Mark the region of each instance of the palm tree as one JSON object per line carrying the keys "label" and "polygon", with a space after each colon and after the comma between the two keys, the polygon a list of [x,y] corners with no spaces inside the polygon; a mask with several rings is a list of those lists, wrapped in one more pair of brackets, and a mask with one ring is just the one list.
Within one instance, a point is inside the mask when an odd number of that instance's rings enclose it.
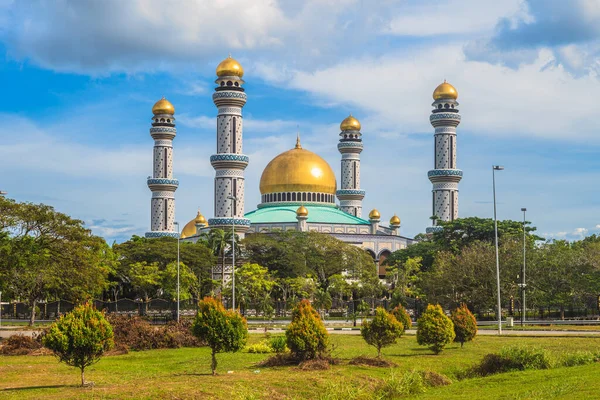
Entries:
{"label": "palm tree", "polygon": [[[213,254],[221,259],[221,276],[222,284],[221,291],[225,288],[225,257],[227,253],[231,254],[231,246],[232,236],[231,231],[227,231],[215,228],[210,230],[206,240],[209,248],[213,251]],[[239,239],[237,235],[235,237],[236,256],[240,255]]]}

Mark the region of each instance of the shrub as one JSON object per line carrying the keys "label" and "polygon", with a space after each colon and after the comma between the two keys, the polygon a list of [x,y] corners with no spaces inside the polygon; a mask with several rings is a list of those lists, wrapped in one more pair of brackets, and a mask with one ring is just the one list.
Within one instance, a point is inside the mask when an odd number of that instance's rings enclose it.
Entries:
{"label": "shrub", "polygon": [[439,354],[444,348],[448,344],[452,342],[455,336],[453,324],[451,320],[444,313],[441,307],[442,306],[430,304],[417,322],[417,341],[419,345],[427,345],[435,354]]}
{"label": "shrub", "polygon": [[106,350],[107,351],[114,345],[112,328],[109,322],[104,318],[104,313],[99,311],[90,303],[86,303],[77,307],[71,312],[64,315],[50,327],[43,339],[43,345],[52,350],[61,362],[80,369],[82,386],[86,384],[84,374],[85,368],[98,361]]}
{"label": "shrub", "polygon": [[26,355],[42,347],[41,343],[40,343],[31,337],[22,335],[13,335],[2,341],[3,345],[0,349],[0,354],[9,356]]}
{"label": "shrub", "polygon": [[381,398],[390,399],[397,398],[403,396],[423,393],[427,390],[426,382],[424,381],[422,373],[418,371],[413,370],[411,371],[407,371],[399,376],[395,373],[391,373],[389,377],[384,378],[383,382],[379,387],[376,392]]}
{"label": "shrub", "polygon": [[246,320],[237,311],[226,311],[221,303],[213,298],[209,297],[205,297],[199,304],[199,310],[192,326],[192,330],[195,336],[206,343],[211,349],[211,354],[212,358],[211,367],[214,376],[217,365],[216,354],[222,352],[236,352],[243,349],[248,337],[248,333]]}
{"label": "shrub", "polygon": [[317,312],[312,307],[308,300],[302,300],[292,312],[292,320],[286,331],[286,339],[287,345],[291,352],[293,357],[299,360],[315,359],[324,353],[327,348],[329,340],[329,335]]}
{"label": "shrub", "polygon": [[403,329],[402,333],[404,333],[406,329],[410,329],[412,326],[412,321],[410,316],[406,310],[402,305],[397,305],[391,312],[391,313],[398,321],[402,323],[403,327]]}
{"label": "shrub", "polygon": [[269,339],[269,345],[274,352],[277,353],[283,353],[287,351],[286,337],[284,336],[275,336]]}
{"label": "shrub", "polygon": [[484,376],[500,373],[518,370],[536,369],[546,369],[551,368],[553,364],[549,354],[546,350],[536,347],[513,346],[502,348],[498,354],[487,354],[478,365],[471,369],[471,375]]}
{"label": "shrub", "polygon": [[477,333],[477,323],[475,317],[464,303],[453,311],[452,310],[451,319],[454,325],[455,338],[454,341],[461,343],[461,347],[463,347],[464,343],[473,340]]}
{"label": "shrub", "polygon": [[584,365],[594,363],[600,361],[600,356],[598,353],[594,353],[587,351],[582,351],[563,355],[560,360],[560,365],[568,367],[573,366]]}
{"label": "shrub", "polygon": [[249,353],[256,353],[263,354],[270,353],[273,351],[269,344],[265,341],[262,341],[262,342],[247,346],[246,349]]}
{"label": "shrub", "polygon": [[397,339],[401,336],[404,329],[402,323],[398,322],[394,316],[385,311],[385,309],[378,307],[372,320],[364,323],[361,328],[361,334],[364,340],[370,345],[375,347],[378,352],[378,359],[381,355],[381,348],[396,343]]}

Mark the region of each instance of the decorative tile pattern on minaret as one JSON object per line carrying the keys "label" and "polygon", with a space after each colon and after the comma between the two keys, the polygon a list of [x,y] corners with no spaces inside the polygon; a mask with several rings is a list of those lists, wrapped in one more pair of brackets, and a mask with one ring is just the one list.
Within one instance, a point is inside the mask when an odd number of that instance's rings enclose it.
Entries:
{"label": "decorative tile pattern on minaret", "polygon": [[435,89],[433,96],[433,110],[430,116],[430,122],[435,129],[434,169],[428,172],[428,177],[433,185],[432,196],[432,215],[438,218],[433,221],[434,226],[426,229],[429,234],[442,228],[435,225],[437,221],[451,221],[458,217],[458,184],[462,178],[463,172],[457,168],[456,159],[456,128],[462,119],[459,113],[457,100],[458,94],[453,86],[445,81]]}
{"label": "decorative tile pattern on minaret", "polygon": [[340,139],[338,145],[338,150],[342,154],[341,167],[340,189],[335,192],[340,202],[340,209],[347,213],[361,218],[362,212],[362,201],[365,195],[365,191],[360,189],[360,154],[363,148],[361,129],[361,125],[359,121],[350,114],[340,125]]}
{"label": "decorative tile pattern on minaret", "polygon": [[[208,221],[210,227],[225,229],[230,228],[235,222],[235,231],[242,233],[247,231],[250,225],[250,220],[244,218],[244,171],[249,161],[248,156],[242,154],[243,138],[243,130],[242,109],[246,102],[247,96],[243,88],[243,67],[230,56],[217,66],[217,86],[213,95],[213,101],[218,109],[217,122],[217,154],[212,155],[210,159],[212,165],[215,170],[214,191],[214,217]],[[237,199],[232,201],[230,197]]]}
{"label": "decorative tile pattern on minaret", "polygon": [[173,140],[176,135],[175,120],[174,116],[175,110],[172,104],[163,97],[153,107],[152,111],[154,115],[152,121],[150,133],[155,142],[153,155],[153,175],[147,179],[148,186],[152,192],[151,207],[151,231],[146,233],[145,236],[151,238],[165,236],[177,237],[178,233],[174,230],[175,212],[175,198],[174,194],[179,184],[178,180],[173,178]]}

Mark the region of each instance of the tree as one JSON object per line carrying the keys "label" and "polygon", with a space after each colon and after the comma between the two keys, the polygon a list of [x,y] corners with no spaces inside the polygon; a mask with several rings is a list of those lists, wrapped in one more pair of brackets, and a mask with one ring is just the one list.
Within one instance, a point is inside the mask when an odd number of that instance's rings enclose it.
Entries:
{"label": "tree", "polygon": [[471,313],[466,304],[463,304],[451,312],[451,319],[454,325],[455,338],[454,341],[461,343],[461,347],[463,347],[465,342],[472,341],[477,333],[477,322],[473,314]]}
{"label": "tree", "polygon": [[402,334],[406,329],[410,329],[412,326],[412,321],[410,316],[406,310],[402,305],[397,305],[391,312],[391,313],[396,319],[398,321],[403,324],[403,329]]}
{"label": "tree", "polygon": [[452,321],[444,313],[441,307],[442,306],[429,304],[426,310],[418,320],[417,323],[417,341],[419,345],[427,345],[435,354],[439,354],[443,350],[445,346],[453,341],[455,337],[454,329]]}
{"label": "tree", "polygon": [[216,376],[216,371],[217,363],[216,354],[223,352],[236,352],[241,350],[245,346],[248,337],[247,322],[237,311],[228,311],[224,309],[222,303],[210,297],[206,297],[198,303],[199,309],[192,327],[193,334],[201,340],[207,343],[211,350],[211,355],[212,359],[211,366],[212,374]]}
{"label": "tree", "polygon": [[239,304],[253,308],[258,311],[264,311],[269,309],[269,303],[265,303],[265,299],[270,297],[272,291],[275,286],[275,280],[271,275],[268,269],[257,264],[251,263],[246,263],[236,269],[236,298]]}
{"label": "tree", "polygon": [[326,313],[332,306],[332,299],[330,293],[322,289],[318,289],[315,294],[314,299],[314,304],[317,309],[322,312],[323,320]]}
{"label": "tree", "polygon": [[8,294],[27,302],[31,310],[30,324],[34,325],[36,314],[36,304],[40,301],[59,296],[78,303],[99,294],[108,287],[108,277],[115,267],[114,258],[110,249],[102,238],[92,235],[90,231],[83,226],[83,221],[77,220],[56,211],[51,207],[43,204],[21,203],[0,196],[0,210],[9,214],[0,216],[0,224],[3,230],[0,235],[0,281],[4,281]]}
{"label": "tree", "polygon": [[81,385],[85,386],[85,368],[98,361],[104,353],[114,345],[112,328],[110,324],[105,318],[104,313],[96,310],[90,302],[77,307],[71,312],[63,316],[50,327],[43,339],[43,345],[53,351],[60,361],[70,366],[79,368],[81,372]]}
{"label": "tree", "polygon": [[[180,263],[179,279],[180,285],[180,299],[182,301],[191,299],[194,292],[198,293],[198,289],[199,284],[196,276],[186,264]],[[177,295],[177,262],[170,262],[165,269],[160,275],[160,284],[165,294],[171,299],[176,299]]]}
{"label": "tree", "polygon": [[317,312],[312,307],[309,301],[305,299],[301,301],[293,311],[292,316],[292,320],[286,331],[286,335],[287,345],[294,357],[299,360],[303,360],[314,359],[318,357],[326,350],[329,340],[329,335]]}
{"label": "tree", "polygon": [[378,307],[372,320],[364,323],[361,328],[361,334],[366,343],[376,348],[378,352],[378,358],[381,358],[381,350],[382,348],[396,343],[396,340],[401,336],[404,331],[404,327],[402,323],[397,320],[393,315],[388,313],[385,309]]}
{"label": "tree", "polygon": [[148,303],[157,293],[160,287],[161,279],[161,274],[158,263],[137,262],[130,265],[127,271],[127,276],[134,291],[141,297],[142,297],[145,303],[146,311],[148,310]]}
{"label": "tree", "polygon": [[[130,265],[140,262],[151,264],[156,263],[161,274],[171,276],[171,273],[166,272],[169,264],[174,262],[177,258],[177,239],[172,237],[146,238],[134,236],[129,240],[113,246],[114,250],[118,254],[119,268],[112,277],[113,285],[117,287],[120,286],[126,295],[131,295],[133,289],[129,281],[127,274]],[[180,242],[180,261],[192,271],[196,277],[197,284],[193,285],[190,289],[198,300],[213,290],[212,269],[216,262],[216,258],[208,247],[201,241],[196,243]],[[165,291],[166,296],[171,295]]]}

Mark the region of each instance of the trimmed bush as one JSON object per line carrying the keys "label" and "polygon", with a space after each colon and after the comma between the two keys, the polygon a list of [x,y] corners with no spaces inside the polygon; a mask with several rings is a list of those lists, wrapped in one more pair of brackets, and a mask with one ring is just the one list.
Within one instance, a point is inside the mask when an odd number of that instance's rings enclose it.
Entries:
{"label": "trimmed bush", "polygon": [[396,343],[396,341],[402,334],[404,330],[402,323],[397,321],[395,317],[384,309],[380,307],[375,310],[375,314],[371,321],[364,322],[361,328],[361,334],[364,340],[370,345],[375,347],[378,352],[378,358],[381,358],[381,350],[382,348]]}
{"label": "trimmed bush", "polygon": [[85,386],[85,368],[98,361],[104,353],[114,345],[112,328],[110,324],[105,318],[104,313],[99,311],[90,302],[77,307],[71,312],[64,315],[56,322],[52,324],[43,339],[44,346],[53,351],[60,361],[66,364],[80,369],[82,386]]}
{"label": "trimmed bush", "polygon": [[247,322],[237,311],[229,311],[225,310],[221,302],[211,297],[206,297],[199,302],[199,310],[192,326],[192,330],[195,336],[202,341],[206,342],[211,349],[211,355],[212,359],[211,366],[212,374],[215,375],[217,364],[216,354],[222,352],[236,352],[242,350],[246,343],[248,337]]}
{"label": "trimmed bush", "polygon": [[473,340],[477,333],[477,322],[473,314],[471,313],[466,304],[462,303],[461,306],[453,310],[450,317],[454,325],[455,338],[454,342],[460,342],[462,348],[465,343]]}
{"label": "trimmed bush", "polygon": [[391,314],[395,317],[397,321],[402,323],[403,327],[403,334],[408,328],[409,330],[412,326],[412,321],[410,316],[406,310],[402,305],[397,305],[391,312]]}
{"label": "trimmed bush", "polygon": [[262,342],[247,346],[246,349],[248,353],[252,353],[265,354],[270,353],[273,351],[267,341],[262,341]]}
{"label": "trimmed bush", "polygon": [[320,356],[326,351],[329,341],[329,335],[317,312],[312,307],[308,300],[301,300],[292,313],[292,320],[286,331],[286,339],[287,345],[291,352],[293,357],[298,360],[305,360],[314,359]]}
{"label": "trimmed bush", "polygon": [[444,313],[440,305],[433,305],[429,304],[426,310],[417,321],[417,340],[418,344],[428,346],[435,354],[439,354],[444,348],[447,345],[453,341],[455,337],[454,329],[452,321]]}
{"label": "trimmed bush", "polygon": [[277,353],[283,353],[287,351],[286,337],[284,336],[273,336],[275,337],[271,337],[269,341],[269,345],[274,352]]}

